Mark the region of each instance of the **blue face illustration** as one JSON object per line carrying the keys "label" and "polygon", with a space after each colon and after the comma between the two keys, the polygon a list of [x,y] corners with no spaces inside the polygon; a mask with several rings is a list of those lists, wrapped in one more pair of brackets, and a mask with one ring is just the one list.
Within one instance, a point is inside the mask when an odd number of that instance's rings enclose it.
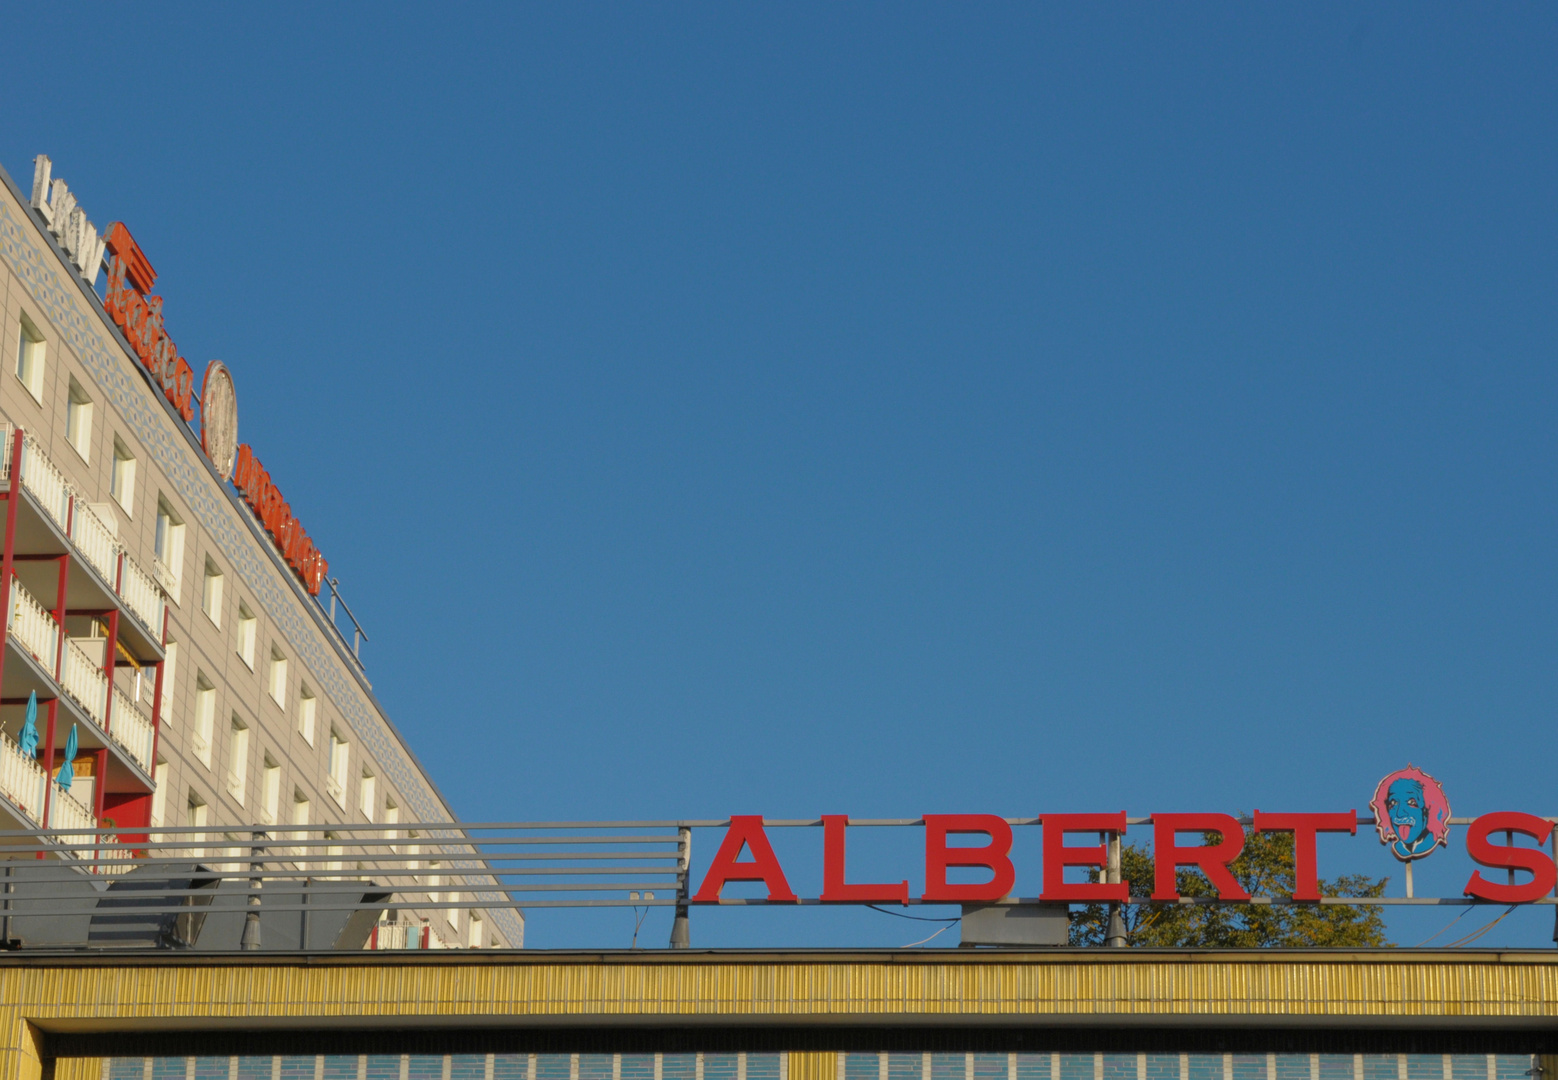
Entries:
{"label": "blue face illustration", "polygon": [[1402,778],[1393,782],[1387,791],[1386,806],[1390,821],[1398,837],[1396,844],[1407,852],[1415,852],[1426,846],[1432,846],[1434,839],[1429,832],[1427,811],[1422,784],[1417,780]]}

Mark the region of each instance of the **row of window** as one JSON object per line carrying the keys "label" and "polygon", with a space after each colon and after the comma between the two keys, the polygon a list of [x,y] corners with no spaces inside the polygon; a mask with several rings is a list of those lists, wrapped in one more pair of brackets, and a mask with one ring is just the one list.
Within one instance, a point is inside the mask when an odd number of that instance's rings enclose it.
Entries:
{"label": "row of window", "polygon": [[[167,498],[159,492],[154,534],[154,572],[159,584],[179,603],[186,526]],[[43,405],[46,341],[34,322],[24,312],[20,315],[14,374],[38,404]],[[241,807],[250,804],[250,727],[236,711],[231,715],[224,791]],[[194,756],[208,771],[213,768],[217,701],[215,686],[202,670],[196,673],[194,722],[190,745]],[[70,376],[66,408],[66,440],[85,464],[91,460],[94,401],[74,376]],[[128,519],[134,517],[137,458],[116,433],[109,479],[109,494]],[[261,824],[283,825],[281,765],[268,750],[261,755],[257,815]],[[326,792],[343,811],[347,807],[351,744],[331,725]],[[209,555],[205,559],[200,608],[215,627],[222,628],[224,573]],[[233,638],[234,651],[248,668],[255,671],[258,619],[248,604],[240,598]],[[289,662],[279,643],[271,643],[265,689],[279,708],[287,709]],[[307,682],[299,682],[296,728],[310,746],[315,745],[318,702]],[[363,767],[358,786],[358,808],[369,823],[379,819],[377,779],[371,770]],[[161,714],[170,727],[178,645],[168,643]],[[294,787],[288,817],[294,826],[310,825],[313,806],[301,788]],[[189,789],[185,823],[197,827],[207,823],[209,808],[197,790]],[[152,824],[166,827],[167,784],[160,781],[153,797]],[[397,822],[400,809],[386,797],[382,818],[385,823]],[[167,778],[167,762],[160,758],[155,766],[159,781]],[[433,872],[426,880],[434,887],[442,884],[442,876]],[[458,932],[461,915],[452,911],[450,920]],[[333,845],[327,851],[338,855],[342,849]]]}
{"label": "row of window", "polygon": [[[178,586],[183,563],[184,523],[167,498],[159,493],[154,536],[155,571],[160,582],[178,602]],[[35,323],[24,313],[20,314],[15,375],[41,405],[46,341]],[[195,727],[191,747],[202,764],[211,769],[215,719],[215,689],[202,671],[197,674]],[[85,462],[90,459],[93,401],[72,375],[69,385],[66,438]],[[127,516],[133,517],[136,458],[116,435],[110,482],[110,494]],[[247,800],[248,727],[235,713],[227,789],[242,806]],[[200,608],[215,627],[223,626],[225,575],[212,557],[205,558]],[[234,651],[249,669],[255,670],[259,620],[246,601],[239,599],[233,639]],[[327,790],[344,810],[349,776],[349,743],[332,727]],[[287,709],[289,661],[279,644],[271,643],[265,689],[278,708]],[[316,743],[317,699],[306,682],[300,682],[296,728],[311,747]],[[376,781],[367,770],[360,788],[361,809],[370,822],[376,818]],[[178,645],[170,642],[165,672],[164,717],[171,721],[171,699]],[[272,823],[280,811],[269,779],[262,786],[262,811]]]}

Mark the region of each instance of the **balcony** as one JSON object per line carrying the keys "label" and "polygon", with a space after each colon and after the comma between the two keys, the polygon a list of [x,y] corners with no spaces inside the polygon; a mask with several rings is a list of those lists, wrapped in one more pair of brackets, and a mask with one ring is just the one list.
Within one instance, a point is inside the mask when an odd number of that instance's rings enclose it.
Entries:
{"label": "balcony", "polygon": [[[114,534],[30,436],[24,433],[19,473],[26,511],[17,513],[16,551],[20,556],[71,555],[70,609],[117,608],[132,617],[121,621],[121,637],[135,653],[161,659],[167,597],[153,576],[128,555]],[[9,486],[13,469],[14,427],[0,421],[0,481]]]}
{"label": "balcony", "polygon": [[[49,680],[54,686],[28,685],[25,691],[38,693],[41,700],[56,696],[69,703],[80,716],[62,714],[62,718],[88,722],[79,734],[82,751],[111,746],[132,760],[150,783],[155,730],[149,718],[125,691],[116,684],[112,693],[113,710],[108,710],[109,692],[108,678],[101,661],[89,656],[81,641],[64,634],[52,615],[17,578],[11,583],[9,642],[24,652],[45,675],[51,673],[58,657],[58,675]],[[86,644],[107,647],[106,639],[97,639]],[[9,691],[13,672],[6,672]],[[57,687],[61,694],[51,692]]]}
{"label": "balcony", "polygon": [[[8,602],[0,607],[6,639],[0,658],[0,819],[12,819],[22,828],[93,830],[98,813],[123,819],[117,807],[134,806],[144,815],[144,797],[153,790],[156,732],[145,674],[163,662],[167,597],[152,576],[129,555],[101,516],[84,500],[34,439],[0,420],[0,493],[10,527]],[[54,761],[22,754],[17,745],[25,702],[33,694],[52,718]],[[73,795],[46,777],[62,763],[61,752],[72,727],[77,734],[78,758],[91,762],[91,784],[78,784]],[[44,708],[39,708],[40,752],[49,744]],[[46,793],[49,822],[41,821]]]}

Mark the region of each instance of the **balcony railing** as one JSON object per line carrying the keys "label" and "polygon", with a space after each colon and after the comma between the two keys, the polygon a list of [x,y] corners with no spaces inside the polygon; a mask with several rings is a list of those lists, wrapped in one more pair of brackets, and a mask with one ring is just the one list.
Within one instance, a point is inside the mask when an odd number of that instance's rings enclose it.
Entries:
{"label": "balcony railing", "polygon": [[[22,486],[29,491],[70,540],[82,559],[96,570],[108,586],[118,594],[135,618],[143,624],[154,640],[161,640],[167,598],[155,579],[126,553],[124,547],[30,436],[24,435],[20,473]],[[4,439],[0,457],[0,480],[11,480],[12,425],[0,421],[0,439]]]}
{"label": "balcony railing", "polygon": [[149,774],[151,770],[154,731],[152,725],[128,695],[116,684],[113,693],[114,701],[109,730],[110,737],[124,748],[140,765]]}
{"label": "balcony railing", "polygon": [[20,580],[12,578],[11,587],[11,607],[9,632],[49,673],[53,674],[57,654],[60,629],[53,617],[21,584]]}
{"label": "balcony railing", "polygon": [[106,675],[73,640],[67,639],[59,679],[62,689],[80,705],[98,726],[104,726],[108,685]]}
{"label": "balcony railing", "polygon": [[28,435],[23,442],[21,475],[23,484],[62,530],[68,529],[72,491],[64,475],[43,452],[35,440]]}
{"label": "balcony railing", "polygon": [[77,501],[74,507],[70,532],[70,538],[86,560],[96,569],[105,582],[112,586],[116,584],[119,548],[115,537],[93,509],[83,501]]}
{"label": "balcony railing", "polygon": [[162,592],[150,575],[126,555],[123,560],[119,592],[127,607],[152,632],[155,639],[160,640],[166,601]]}
{"label": "balcony railing", "polygon": [[0,790],[14,803],[36,822],[42,814],[46,777],[44,769],[35,759],[23,753],[16,743],[7,735],[0,731]]}
{"label": "balcony railing", "polygon": [[[53,790],[49,812],[50,822],[44,827],[59,829],[94,829],[96,825],[91,810],[83,806],[65,789],[61,787],[57,781],[53,781]],[[85,842],[85,838],[78,836],[69,838],[68,842],[76,844]]]}

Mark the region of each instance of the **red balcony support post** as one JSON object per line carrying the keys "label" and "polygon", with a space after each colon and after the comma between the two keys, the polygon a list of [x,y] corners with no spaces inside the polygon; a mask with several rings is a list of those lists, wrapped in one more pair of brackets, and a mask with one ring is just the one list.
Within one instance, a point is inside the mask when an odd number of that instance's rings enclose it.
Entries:
{"label": "red balcony support post", "polygon": [[107,688],[104,715],[104,732],[110,732],[113,714],[119,612],[116,608],[108,614],[108,634],[103,668],[107,681]]}
{"label": "red balcony support post", "polygon": [[[53,698],[48,703],[46,723],[44,759],[45,783],[43,814],[40,823],[41,827],[48,828],[50,819],[54,770],[54,759],[56,740],[56,726],[58,706],[58,698]],[[38,857],[43,858],[42,851]]]}
{"label": "red balcony support post", "polygon": [[0,558],[0,679],[3,679],[4,662],[6,653],[11,609],[11,586],[14,570],[15,538],[21,465],[20,460],[24,434],[21,428],[15,428],[12,439],[10,477],[6,499],[6,515],[3,554]]}
{"label": "red balcony support post", "polygon": [[[93,818],[95,827],[100,830],[105,809],[106,787],[106,778],[108,751],[106,747],[95,754],[95,770]],[[102,857],[102,848],[95,848],[92,873],[98,874],[102,872],[98,862]],[[102,841],[102,832],[94,833],[100,844]]]}
{"label": "red balcony support post", "polygon": [[62,674],[63,655],[65,646],[65,630],[63,622],[66,612],[69,557],[68,552],[58,557],[57,600],[56,607],[52,613],[57,626],[57,644],[55,662],[52,672],[57,682]]}

